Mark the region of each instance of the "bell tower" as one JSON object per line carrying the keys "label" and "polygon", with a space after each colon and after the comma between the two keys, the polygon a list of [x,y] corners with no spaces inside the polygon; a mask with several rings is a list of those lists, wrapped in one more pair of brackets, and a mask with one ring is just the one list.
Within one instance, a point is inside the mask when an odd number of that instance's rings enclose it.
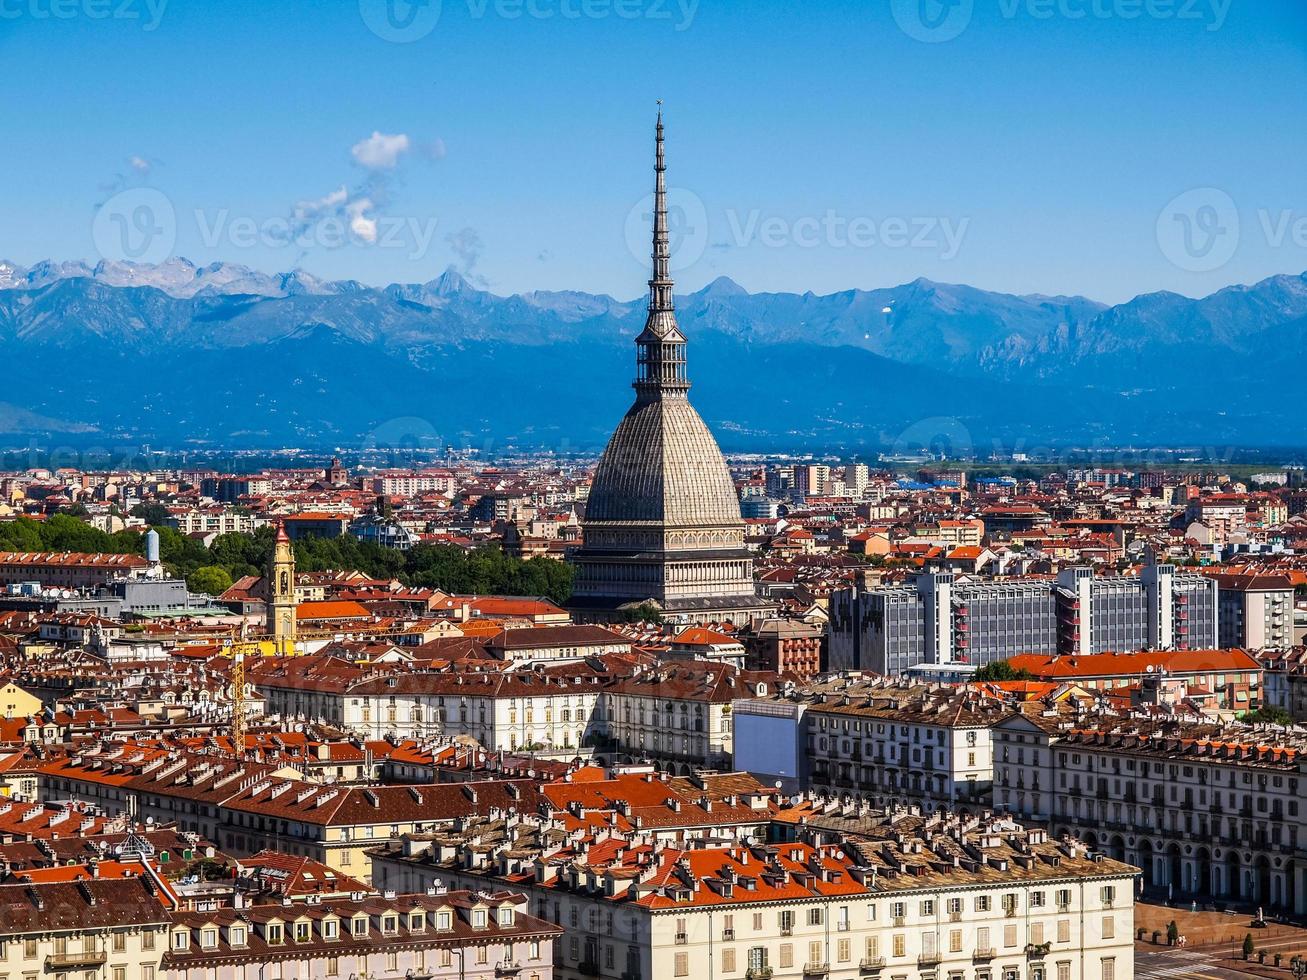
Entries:
{"label": "bell tower", "polygon": [[269,570],[269,593],[266,629],[276,641],[280,652],[290,652],[283,648],[293,644],[296,638],[296,616],[295,561],[293,547],[283,524],[279,523]]}

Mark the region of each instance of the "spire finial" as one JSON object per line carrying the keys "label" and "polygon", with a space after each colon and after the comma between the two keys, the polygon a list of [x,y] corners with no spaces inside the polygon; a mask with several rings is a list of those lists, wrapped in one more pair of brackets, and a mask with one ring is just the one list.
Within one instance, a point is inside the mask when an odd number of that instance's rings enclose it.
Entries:
{"label": "spire finial", "polygon": [[670,274],[670,251],[667,212],[665,146],[662,113],[662,100],[659,98],[656,128],[656,179],[654,209],[653,244],[653,276],[650,282],[650,310],[673,310],[673,284]]}

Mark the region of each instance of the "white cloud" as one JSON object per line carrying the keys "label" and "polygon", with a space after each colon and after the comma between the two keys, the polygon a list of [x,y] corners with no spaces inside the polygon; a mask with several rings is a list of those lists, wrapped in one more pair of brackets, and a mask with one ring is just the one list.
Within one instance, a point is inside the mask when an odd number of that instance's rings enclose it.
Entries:
{"label": "white cloud", "polygon": [[152,168],[150,161],[138,155],[129,156],[128,162],[134,172],[141,176],[145,176],[149,174]]}
{"label": "white cloud", "polygon": [[323,217],[337,212],[345,205],[349,198],[349,192],[343,183],[339,188],[317,199],[303,200],[296,203],[293,210],[293,222],[297,233]]}
{"label": "white cloud", "polygon": [[345,211],[349,219],[350,232],[363,241],[370,243],[375,243],[377,236],[377,220],[366,213],[374,209],[374,202],[366,196],[349,202],[345,207]]}
{"label": "white cloud", "polygon": [[410,138],[405,134],[388,135],[375,131],[371,136],[355,144],[350,151],[356,163],[370,170],[389,170],[395,167],[400,156],[410,149]]}

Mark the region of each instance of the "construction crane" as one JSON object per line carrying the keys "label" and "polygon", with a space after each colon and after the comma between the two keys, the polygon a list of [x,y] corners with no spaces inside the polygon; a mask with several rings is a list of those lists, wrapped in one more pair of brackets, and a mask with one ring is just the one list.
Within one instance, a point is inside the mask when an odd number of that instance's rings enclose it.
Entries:
{"label": "construction crane", "polygon": [[246,651],[250,648],[259,649],[258,644],[245,641],[238,642],[230,640],[223,643],[232,659],[230,674],[230,697],[232,709],[231,728],[231,740],[238,760],[244,756],[247,716],[247,710],[245,692],[246,681],[245,660]]}

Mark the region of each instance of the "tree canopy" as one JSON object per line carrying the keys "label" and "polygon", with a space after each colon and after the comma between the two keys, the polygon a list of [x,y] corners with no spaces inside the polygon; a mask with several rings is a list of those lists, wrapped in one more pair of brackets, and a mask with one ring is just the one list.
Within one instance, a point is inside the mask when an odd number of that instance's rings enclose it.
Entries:
{"label": "tree canopy", "polygon": [[[423,544],[405,552],[343,536],[335,538],[303,537],[293,543],[298,571],[355,570],[376,579],[396,579],[412,587],[426,587],[464,594],[541,595],[561,604],[572,594],[572,566],[550,558],[518,559],[489,544],[469,551],[456,545]],[[160,540],[160,559],[170,574],[187,579],[193,590],[218,594],[243,575],[262,575],[272,551],[275,530],[266,524],[253,534],[229,533],[217,536],[208,546],[168,525],[156,525]],[[58,551],[144,554],[144,534],[136,529],[109,534],[62,512],[40,522],[23,517],[0,525],[0,550],[33,552]],[[225,575],[226,584],[217,589],[219,571]]]}
{"label": "tree canopy", "polygon": [[975,680],[997,682],[1034,679],[1034,675],[1024,668],[1013,668],[1007,660],[1000,660],[981,666],[973,675]]}

